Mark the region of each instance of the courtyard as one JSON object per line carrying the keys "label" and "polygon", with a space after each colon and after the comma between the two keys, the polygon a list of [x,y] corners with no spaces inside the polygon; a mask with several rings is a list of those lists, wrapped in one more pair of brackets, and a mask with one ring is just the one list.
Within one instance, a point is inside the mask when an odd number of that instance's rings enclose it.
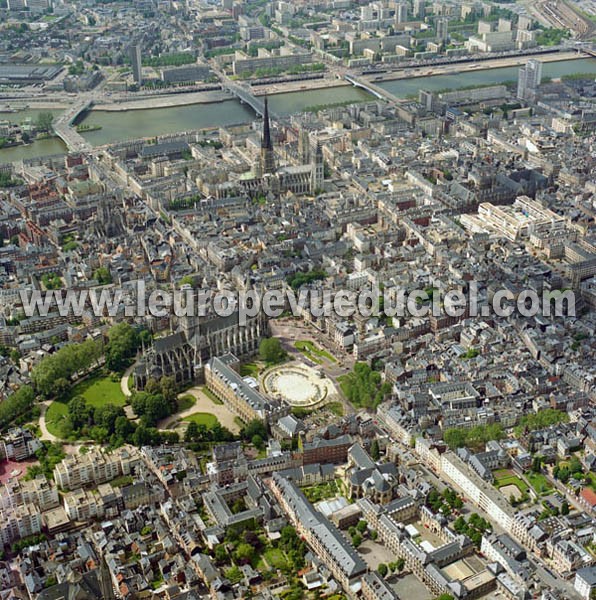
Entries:
{"label": "courtyard", "polygon": [[184,421],[185,423],[192,421],[210,428],[218,422],[236,435],[240,431],[240,427],[236,415],[226,406],[222,402],[215,398],[211,392],[202,386],[195,386],[184,392],[184,396],[188,395],[192,396],[195,400],[186,410],[173,414],[159,422],[159,429],[166,429],[177,426],[178,422]]}
{"label": "courtyard", "polygon": [[333,382],[325,376],[322,371],[318,371],[299,361],[270,368],[263,375],[261,381],[262,389],[267,395],[282,399],[293,407],[309,408],[336,397],[336,391]]}

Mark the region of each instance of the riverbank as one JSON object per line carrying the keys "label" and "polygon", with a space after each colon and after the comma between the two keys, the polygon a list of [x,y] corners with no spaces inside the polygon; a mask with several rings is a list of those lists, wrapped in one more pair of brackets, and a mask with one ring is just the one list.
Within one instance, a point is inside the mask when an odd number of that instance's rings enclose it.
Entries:
{"label": "riverbank", "polygon": [[558,53],[529,55],[513,57],[491,59],[479,62],[463,62],[446,65],[441,65],[437,67],[427,67],[403,69],[371,76],[367,78],[376,82],[383,81],[394,81],[404,79],[412,79],[435,76],[448,75],[501,68],[523,66],[531,59],[536,59],[544,63],[578,60],[585,59],[590,57],[586,55],[581,55],[576,52],[571,51]]}
{"label": "riverbank", "polygon": [[16,99],[10,106],[10,107],[15,110],[0,112],[0,119],[4,118],[8,118],[12,115],[17,115],[20,113],[38,110],[45,110],[58,111],[67,109],[72,105],[66,101],[61,101],[41,100],[37,101],[33,100],[27,100],[27,102],[22,104]]}
{"label": "riverbank", "polygon": [[255,96],[272,95],[326,89],[337,88],[351,86],[350,83],[342,79],[327,77],[328,78],[309,80],[301,80],[256,86],[252,87],[252,91]]}
{"label": "riverbank", "polygon": [[232,97],[224,91],[203,91],[201,92],[194,92],[171,94],[158,95],[142,98],[119,99],[108,103],[95,103],[92,110],[99,110],[109,112],[121,112],[125,111],[167,108],[197,104],[209,104],[222,102]]}

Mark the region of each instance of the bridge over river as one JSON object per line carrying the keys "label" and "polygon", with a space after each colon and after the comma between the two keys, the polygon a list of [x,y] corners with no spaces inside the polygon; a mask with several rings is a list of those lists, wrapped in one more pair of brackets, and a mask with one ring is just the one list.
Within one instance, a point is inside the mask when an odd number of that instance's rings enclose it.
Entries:
{"label": "bridge over river", "polygon": [[77,132],[73,125],[80,114],[90,109],[93,104],[93,100],[87,97],[81,97],[54,121],[53,128],[56,135],[61,138],[70,152],[90,152],[94,147]]}

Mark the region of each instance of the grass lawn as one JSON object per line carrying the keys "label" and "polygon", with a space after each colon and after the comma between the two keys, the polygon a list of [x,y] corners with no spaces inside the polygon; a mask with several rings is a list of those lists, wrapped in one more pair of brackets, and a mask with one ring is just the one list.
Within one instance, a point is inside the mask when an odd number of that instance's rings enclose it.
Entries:
{"label": "grass lawn", "polygon": [[263,557],[269,565],[271,567],[277,569],[285,568],[288,562],[286,557],[282,550],[278,548],[269,548],[264,552]]}
{"label": "grass lawn", "polygon": [[68,401],[75,396],[80,395],[86,399],[88,404],[94,407],[98,407],[109,403],[118,406],[124,406],[127,400],[120,387],[120,380],[112,381],[111,376],[99,373],[84,380],[74,386],[69,394],[63,399],[52,402],[46,413],[46,424],[49,432],[57,437],[61,438],[65,437],[62,426],[65,418],[68,413]]}
{"label": "grass lawn", "polygon": [[49,432],[53,435],[60,438],[64,437],[62,429],[62,425],[66,416],[68,413],[67,403],[55,401],[48,407],[46,414],[46,425]]}
{"label": "grass lawn", "polygon": [[209,429],[214,427],[218,423],[218,419],[213,414],[209,413],[200,412],[196,412],[182,419],[187,422],[193,422],[204,425]]}
{"label": "grass lawn", "polygon": [[133,483],[134,479],[132,476],[128,475],[123,475],[111,481],[110,484],[114,487],[123,487],[129,485]]}
{"label": "grass lawn", "polygon": [[325,408],[329,409],[333,414],[341,418],[344,414],[344,410],[343,406],[341,402],[332,402],[325,405]]}
{"label": "grass lawn", "polygon": [[347,378],[348,380],[348,375],[342,375],[338,377],[337,376],[337,381],[339,384],[341,390],[345,398],[348,398],[348,383]]}
{"label": "grass lawn", "polygon": [[324,358],[333,363],[337,362],[335,358],[331,354],[324,350],[323,350],[310,341],[304,340],[299,341],[295,342],[294,346],[308,358],[317,364],[321,364],[322,361],[320,359]]}
{"label": "grass lawn", "polygon": [[492,473],[495,479],[494,485],[498,489],[508,485],[515,485],[519,489],[522,494],[527,493],[529,489],[526,483],[521,479],[515,475],[512,471],[506,470],[499,470]]}
{"label": "grass lawn", "polygon": [[544,495],[549,493],[552,489],[552,487],[545,476],[540,473],[528,473],[527,477],[531,484],[534,489],[538,495]]}
{"label": "grass lawn", "polygon": [[177,399],[178,411],[182,412],[189,409],[196,403],[196,399],[190,394],[186,394],[181,396]]}
{"label": "grass lawn", "polygon": [[126,403],[126,398],[122,392],[120,385],[120,380],[112,381],[111,376],[98,375],[89,378],[75,385],[68,399],[78,395],[83,396],[91,406],[98,407],[108,403],[123,407]]}
{"label": "grass lawn", "polygon": [[249,376],[257,378],[261,369],[257,364],[253,362],[248,362],[250,363],[245,363],[240,366],[240,375],[243,377]]}

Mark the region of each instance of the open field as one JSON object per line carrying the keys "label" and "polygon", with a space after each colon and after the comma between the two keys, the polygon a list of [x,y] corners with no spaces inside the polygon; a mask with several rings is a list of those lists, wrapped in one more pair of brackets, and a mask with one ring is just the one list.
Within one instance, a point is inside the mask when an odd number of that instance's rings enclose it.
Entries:
{"label": "open field", "polygon": [[244,363],[240,365],[240,374],[243,378],[248,376],[257,378],[259,374],[263,367],[255,362],[247,362],[249,363]]}
{"label": "open field", "polygon": [[200,389],[201,393],[208,397],[213,403],[219,405],[223,405],[223,402],[210,390],[205,386],[200,386]]}
{"label": "open field", "polygon": [[400,598],[410,598],[418,600],[431,600],[433,596],[427,589],[422,582],[420,582],[414,574],[408,574],[398,578],[391,586]]}
{"label": "open field", "polygon": [[359,547],[358,550],[367,564],[372,569],[377,569],[380,563],[386,564],[390,562],[394,562],[396,558],[392,552],[381,543],[370,539],[365,539]]}
{"label": "open field", "polygon": [[329,403],[325,405],[325,408],[332,412],[335,416],[342,417],[344,414],[344,408],[342,403],[340,402],[329,402]]}

